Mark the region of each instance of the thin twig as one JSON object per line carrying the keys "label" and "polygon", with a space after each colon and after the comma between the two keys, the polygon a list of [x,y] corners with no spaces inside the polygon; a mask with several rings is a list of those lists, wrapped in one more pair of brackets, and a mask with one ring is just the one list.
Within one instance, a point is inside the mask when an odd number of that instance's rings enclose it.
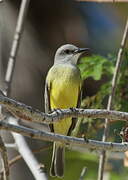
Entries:
{"label": "thin twig", "polygon": [[2,176],[4,180],[8,180],[9,178],[9,167],[8,160],[7,151],[1,136],[0,137],[0,150],[3,160],[2,158],[3,162],[2,165],[3,163],[3,176],[1,173],[1,177]]}
{"label": "thin twig", "polygon": [[[9,166],[8,161],[7,150],[3,140],[0,134],[0,151],[1,155],[2,159],[1,157],[3,171],[4,172],[0,173],[0,179],[3,180],[9,180]],[[1,111],[0,110],[0,120],[2,120],[6,117],[2,116]]]}
{"label": "thin twig", "polygon": [[86,175],[87,169],[87,167],[83,167],[79,180],[84,180]]}
{"label": "thin twig", "polygon": [[25,22],[26,17],[30,1],[31,0],[22,0],[20,9],[17,22],[16,29],[14,35],[14,39],[13,41],[11,50],[9,59],[8,63],[7,68],[5,79],[6,83],[7,81],[8,87],[7,92],[9,95],[11,81],[12,79],[16,59],[19,48],[20,43],[21,41],[20,42],[23,33]]}
{"label": "thin twig", "polygon": [[49,132],[45,131],[42,131],[25,127],[24,126],[11,124],[7,122],[4,120],[5,121],[0,121],[0,129],[3,129],[8,131],[12,131],[23,135],[29,137],[33,139],[38,139],[40,140],[53,142],[55,141],[59,142],[64,143],[68,146],[69,143],[70,147],[73,146],[83,147],[96,150],[102,151],[104,150],[109,151],[113,151],[124,152],[128,150],[128,143],[124,142],[122,143],[104,142],[95,140],[91,140],[82,138],[78,138],[69,136],[66,136]]}
{"label": "thin twig", "polygon": [[[114,97],[117,84],[117,80],[120,69],[121,64],[123,60],[123,54],[126,43],[127,38],[128,34],[128,18],[127,18],[125,27],[122,40],[121,43],[120,49],[119,49],[117,57],[116,65],[112,81],[111,94],[110,93],[108,101],[107,110],[108,110],[112,109],[113,99]],[[103,178],[104,167],[106,158],[106,154],[104,150],[101,154],[99,162],[99,163],[98,180],[102,180]],[[107,139],[108,135],[109,127],[108,128],[109,120],[107,119],[105,119],[105,126],[103,135],[102,140],[104,143]]]}
{"label": "thin twig", "polygon": [[10,147],[10,149],[14,149],[17,150],[17,148],[16,143],[9,143],[7,144],[6,142],[5,147],[9,149]]}
{"label": "thin twig", "polygon": [[[9,161],[9,167],[10,167],[16,163],[18,161],[22,159],[22,156],[20,155],[18,155],[16,156],[10,160]],[[34,154],[39,153],[43,151],[45,151],[51,148],[53,146],[49,145],[45,147],[44,146],[40,148],[33,150],[32,151]],[[2,169],[0,173],[3,173],[3,171]],[[10,146],[6,146],[9,147],[10,149]],[[12,147],[13,149],[13,146]]]}
{"label": "thin twig", "polygon": [[[35,154],[40,153],[40,152],[45,151],[51,148],[53,146],[49,145],[45,147],[44,146],[40,148],[33,150],[31,151]],[[17,162],[18,160],[22,159],[22,156],[21,155],[17,155],[17,156],[10,160],[9,162],[9,166],[11,166]]]}

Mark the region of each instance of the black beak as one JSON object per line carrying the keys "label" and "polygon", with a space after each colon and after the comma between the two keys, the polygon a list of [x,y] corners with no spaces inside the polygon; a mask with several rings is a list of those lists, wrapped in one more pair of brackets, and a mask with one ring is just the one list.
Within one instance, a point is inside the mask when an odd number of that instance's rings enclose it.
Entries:
{"label": "black beak", "polygon": [[83,54],[81,53],[85,53],[87,55],[91,55],[91,52],[89,48],[79,48],[74,51],[75,54],[79,53]]}

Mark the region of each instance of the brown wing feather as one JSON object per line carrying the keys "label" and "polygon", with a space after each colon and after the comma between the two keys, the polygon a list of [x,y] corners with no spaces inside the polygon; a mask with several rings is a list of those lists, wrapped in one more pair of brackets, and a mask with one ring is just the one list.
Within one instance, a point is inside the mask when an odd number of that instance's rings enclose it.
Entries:
{"label": "brown wing feather", "polygon": [[45,111],[46,113],[50,112],[51,108],[50,107],[50,87],[48,87],[48,83],[46,81],[45,86],[45,91],[44,95],[45,105]]}
{"label": "brown wing feather", "polygon": [[[49,87],[47,81],[45,84],[45,92],[44,96],[45,102],[45,112],[48,113],[51,111],[50,102],[50,93],[51,87]],[[54,124],[49,124],[49,125],[51,132],[54,132],[53,125]]]}
{"label": "brown wing feather", "polygon": [[[71,133],[75,127],[76,126],[77,118],[72,118],[72,123],[70,127],[68,132],[68,136],[72,135],[71,134]],[[77,104],[77,108],[79,108],[81,104],[82,96],[82,89],[80,89],[79,92]]]}

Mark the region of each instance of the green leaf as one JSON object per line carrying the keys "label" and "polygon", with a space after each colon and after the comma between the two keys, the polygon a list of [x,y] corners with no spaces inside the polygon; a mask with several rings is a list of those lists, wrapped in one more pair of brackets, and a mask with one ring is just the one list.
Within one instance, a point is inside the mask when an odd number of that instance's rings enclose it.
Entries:
{"label": "green leaf", "polygon": [[100,80],[102,75],[104,74],[108,74],[108,75],[112,74],[114,70],[113,64],[110,59],[109,61],[108,59],[98,55],[94,55],[90,57],[85,57],[81,59],[79,66],[81,73],[82,78],[83,80],[89,77],[91,77],[95,80]]}

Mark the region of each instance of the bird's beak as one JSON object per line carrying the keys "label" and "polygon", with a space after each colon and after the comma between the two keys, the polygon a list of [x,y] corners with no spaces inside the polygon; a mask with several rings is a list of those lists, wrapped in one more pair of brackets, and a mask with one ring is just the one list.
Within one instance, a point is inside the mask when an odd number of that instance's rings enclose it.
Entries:
{"label": "bird's beak", "polygon": [[79,48],[75,50],[74,53],[76,54],[80,54],[85,53],[86,55],[90,55],[91,53],[90,49],[88,48]]}

